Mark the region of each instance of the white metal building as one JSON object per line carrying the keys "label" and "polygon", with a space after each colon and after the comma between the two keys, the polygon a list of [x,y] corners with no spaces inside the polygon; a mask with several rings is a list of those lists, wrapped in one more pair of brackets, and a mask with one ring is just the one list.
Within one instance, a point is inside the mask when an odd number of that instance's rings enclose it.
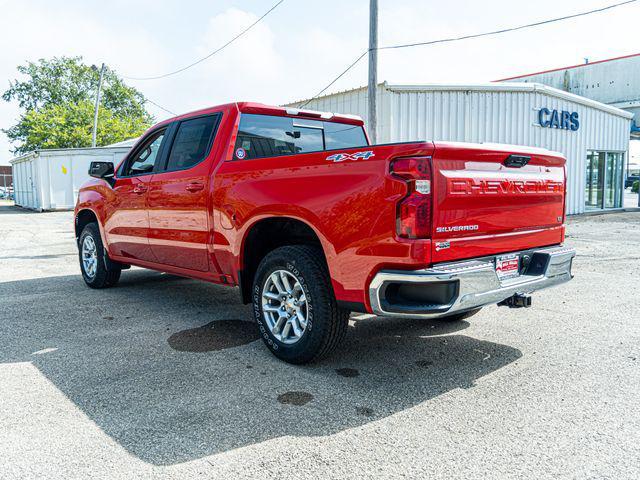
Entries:
{"label": "white metal building", "polygon": [[[567,213],[575,214],[590,210],[620,208],[623,201],[623,165],[629,150],[629,133],[632,114],[618,108],[540,84],[530,83],[499,83],[476,85],[391,85],[385,82],[377,90],[378,118],[377,138],[379,143],[419,140],[459,141],[480,143],[493,142],[542,147],[563,153],[567,159],[568,190],[567,197]],[[316,98],[305,105],[306,109],[355,114],[367,119],[367,89],[365,87]],[[300,107],[307,102],[303,100],[287,106]]]}
{"label": "white metal building", "polygon": [[590,62],[581,64],[564,67],[497,80],[497,82],[511,82],[540,83],[623,109],[634,113],[635,121],[631,131],[631,136],[640,138],[640,53]]}
{"label": "white metal building", "polygon": [[88,173],[89,166],[92,161],[110,161],[117,165],[130,149],[130,146],[109,146],[107,147],[67,149],[58,149],[38,150],[10,160],[12,165],[15,201],[16,205],[39,211],[48,210],[59,210],[74,209],[79,188],[89,178]]}

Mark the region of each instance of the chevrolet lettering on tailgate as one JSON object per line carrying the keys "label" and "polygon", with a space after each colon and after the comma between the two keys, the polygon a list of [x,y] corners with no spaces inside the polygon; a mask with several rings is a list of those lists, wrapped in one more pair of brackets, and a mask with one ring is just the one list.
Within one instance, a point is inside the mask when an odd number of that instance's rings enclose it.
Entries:
{"label": "chevrolet lettering on tailgate", "polygon": [[450,195],[511,195],[544,194],[554,194],[563,193],[565,185],[561,182],[546,179],[542,180],[517,180],[461,178],[451,178],[447,180],[447,190]]}

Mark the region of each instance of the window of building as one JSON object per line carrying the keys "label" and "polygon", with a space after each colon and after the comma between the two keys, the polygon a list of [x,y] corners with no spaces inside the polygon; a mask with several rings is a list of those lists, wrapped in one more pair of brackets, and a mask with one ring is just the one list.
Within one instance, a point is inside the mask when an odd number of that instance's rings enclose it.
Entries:
{"label": "window of building", "polygon": [[589,151],[587,155],[586,172],[585,206],[587,210],[597,210],[607,208],[622,208],[623,196],[624,153],[619,152]]}

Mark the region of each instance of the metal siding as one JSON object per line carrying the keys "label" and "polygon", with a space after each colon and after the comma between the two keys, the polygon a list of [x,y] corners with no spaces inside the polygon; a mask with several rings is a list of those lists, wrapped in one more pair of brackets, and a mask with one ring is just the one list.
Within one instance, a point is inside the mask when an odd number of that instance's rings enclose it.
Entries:
{"label": "metal siding", "polygon": [[24,184],[23,175],[23,171],[22,164],[16,164],[12,166],[12,171],[14,186],[14,196],[16,205],[22,205],[24,202],[24,193],[22,189]]}
{"label": "metal siding", "polygon": [[37,210],[41,208],[38,200],[38,196],[36,192],[37,176],[37,172],[35,166],[35,162],[39,156],[32,155],[12,165],[12,171],[14,174],[14,192],[16,205],[26,208]]}
{"label": "metal siding", "polygon": [[27,176],[27,162],[25,161],[16,165],[17,179],[14,188],[20,195],[16,194],[16,204],[20,206],[27,207],[29,199],[28,201],[29,190],[26,188],[30,185]]}
{"label": "metal siding", "polygon": [[21,179],[22,174],[20,164],[15,164],[17,165],[12,165],[12,172],[14,191],[14,198],[16,205],[20,205],[23,200],[23,194],[20,188],[24,182]]}
{"label": "metal siding", "polygon": [[509,82],[536,83],[547,85],[565,91],[626,109],[636,114],[636,123],[639,124],[640,106],[640,55],[633,55],[625,57],[560,69],[553,71],[537,73],[505,80]]}
{"label": "metal siding", "polygon": [[48,164],[47,159],[43,152],[34,163],[37,172],[37,176],[39,180],[35,183],[36,187],[36,191],[39,199],[39,210],[51,210],[51,181],[50,168]]}

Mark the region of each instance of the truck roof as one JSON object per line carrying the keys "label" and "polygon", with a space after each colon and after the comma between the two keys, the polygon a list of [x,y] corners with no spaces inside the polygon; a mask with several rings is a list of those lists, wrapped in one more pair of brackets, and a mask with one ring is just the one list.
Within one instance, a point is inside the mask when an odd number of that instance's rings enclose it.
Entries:
{"label": "truck roof", "polygon": [[199,115],[203,115],[215,111],[236,109],[242,113],[261,114],[265,115],[295,117],[320,120],[363,126],[364,122],[361,117],[356,115],[332,113],[333,112],[323,112],[298,108],[290,107],[273,106],[255,102],[247,102],[243,101],[213,106],[189,112],[173,117],[169,118],[158,123],[152,128],[172,122],[179,119],[188,118]]}
{"label": "truck roof", "polygon": [[240,102],[236,104],[241,113],[246,113],[263,114],[267,115],[288,116],[314,119],[318,119],[326,121],[334,121],[340,123],[345,123],[363,126],[364,124],[362,118],[356,115],[308,110],[302,108],[288,107],[272,106],[259,103],[247,102]]}

